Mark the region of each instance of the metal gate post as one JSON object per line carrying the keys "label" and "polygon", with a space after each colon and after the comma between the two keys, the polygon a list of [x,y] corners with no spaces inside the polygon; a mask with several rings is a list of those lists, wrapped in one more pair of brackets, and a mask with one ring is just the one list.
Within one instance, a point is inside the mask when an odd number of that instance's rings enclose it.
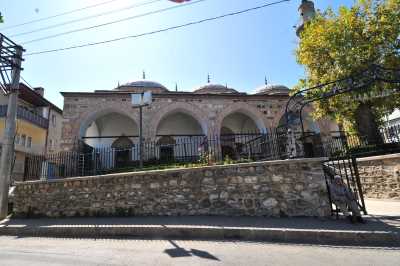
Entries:
{"label": "metal gate post", "polygon": [[357,163],[357,159],[353,156],[351,156],[351,160],[354,168],[354,171],[355,177],[359,191],[361,201],[364,214],[366,215],[368,214],[366,208],[365,204],[363,191],[362,186],[360,179]]}

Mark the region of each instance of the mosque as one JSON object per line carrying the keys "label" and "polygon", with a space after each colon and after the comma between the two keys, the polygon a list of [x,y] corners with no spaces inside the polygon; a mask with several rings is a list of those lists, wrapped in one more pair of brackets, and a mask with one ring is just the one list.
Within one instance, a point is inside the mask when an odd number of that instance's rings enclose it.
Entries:
{"label": "mosque", "polygon": [[[132,107],[131,95],[152,92],[152,103],[143,108],[143,138],[145,142],[153,142],[162,146],[150,156],[159,157],[164,153],[177,156],[183,151],[163,148],[163,144],[172,147],[176,143],[195,138],[203,138],[207,136],[231,136],[230,141],[234,144],[235,140],[232,136],[253,133],[267,133],[281,124],[284,118],[286,104],[289,99],[289,88],[283,85],[271,85],[265,84],[256,89],[254,93],[248,94],[222,84],[214,84],[210,82],[196,88],[191,92],[186,92],[168,89],[158,82],[143,79],[120,85],[111,90],[96,90],[92,92],[62,92],[64,99],[62,142],[61,147],[63,151],[74,150],[80,142],[91,148],[103,148],[128,149],[137,145],[139,132],[139,109]],[[323,120],[313,122],[307,110],[304,115],[306,131],[327,134],[337,129],[336,124]],[[127,160],[134,160],[137,154],[124,155]],[[189,150],[194,157],[198,152],[196,147]]]}

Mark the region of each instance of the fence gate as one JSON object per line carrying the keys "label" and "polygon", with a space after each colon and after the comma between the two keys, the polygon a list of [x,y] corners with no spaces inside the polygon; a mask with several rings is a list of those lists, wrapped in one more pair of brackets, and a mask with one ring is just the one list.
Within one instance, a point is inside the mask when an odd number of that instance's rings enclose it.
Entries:
{"label": "fence gate", "polygon": [[357,203],[361,211],[367,216],[367,212],[364,199],[363,192],[358,169],[357,165],[357,161],[355,156],[345,156],[341,157],[331,158],[327,161],[323,163],[323,167],[328,190],[329,197],[332,215],[336,213],[337,215],[340,210],[335,205],[335,209],[332,205],[331,195],[329,189],[328,183],[333,182],[334,176],[339,175],[344,183],[353,193]]}

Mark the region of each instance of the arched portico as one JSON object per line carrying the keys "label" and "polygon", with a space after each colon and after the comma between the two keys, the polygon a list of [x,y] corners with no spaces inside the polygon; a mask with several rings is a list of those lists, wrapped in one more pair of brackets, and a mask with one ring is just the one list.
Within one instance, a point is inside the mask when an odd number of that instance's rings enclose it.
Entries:
{"label": "arched portico", "polygon": [[223,134],[222,130],[224,127],[227,128],[235,134],[246,133],[253,131],[261,133],[267,132],[266,125],[267,124],[264,118],[264,115],[255,108],[247,104],[241,103],[234,103],[236,104],[227,107],[220,113],[218,115],[216,122],[215,135],[219,135]]}
{"label": "arched portico", "polygon": [[[176,132],[175,136],[176,135],[187,135],[194,134],[207,135],[209,130],[208,119],[208,115],[202,110],[196,106],[181,102],[176,102],[168,105],[161,109],[152,117],[151,122],[149,127],[150,137],[153,139],[157,139],[157,135],[163,134],[164,135],[173,135],[169,132]],[[181,125],[186,125],[181,121],[180,123],[172,118],[174,117],[181,116],[192,125],[191,131],[184,127],[183,130]],[[172,126],[166,127],[166,121],[170,122],[175,121],[174,123],[178,124],[178,127],[174,129],[170,128]],[[177,130],[178,128],[182,130]]]}
{"label": "arched portico", "polygon": [[103,147],[112,147],[120,137],[129,136],[130,141],[134,142],[138,135],[138,125],[132,117],[132,114],[113,109],[106,109],[108,110],[103,110],[88,116],[81,122],[79,134],[79,138],[89,145],[96,148]]}
{"label": "arched portico", "polygon": [[164,161],[169,161],[173,160],[178,161],[189,161],[198,160],[199,154],[199,147],[204,140],[206,134],[201,124],[201,120],[196,119],[196,115],[185,112],[181,109],[175,109],[164,115],[156,127],[156,137],[158,149],[158,157]]}
{"label": "arched portico", "polygon": [[249,105],[241,103],[236,104],[238,105],[227,107],[219,116],[217,120],[217,126],[216,130],[218,134],[220,143],[218,153],[222,155],[222,159],[227,157],[235,159],[240,158],[245,153],[249,155],[251,153],[258,152],[259,146],[256,142],[260,135],[259,134],[267,132],[263,115],[257,109],[253,108]]}

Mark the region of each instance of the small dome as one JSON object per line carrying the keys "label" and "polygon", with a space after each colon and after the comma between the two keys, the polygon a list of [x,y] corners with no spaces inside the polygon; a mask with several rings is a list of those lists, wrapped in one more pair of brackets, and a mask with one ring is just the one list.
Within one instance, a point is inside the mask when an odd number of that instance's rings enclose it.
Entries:
{"label": "small dome", "polygon": [[257,89],[256,90],[255,94],[258,95],[289,95],[289,93],[290,89],[287,87],[283,85],[265,85]]}
{"label": "small dome", "polygon": [[194,93],[199,94],[238,94],[239,92],[234,89],[230,88],[229,88],[226,86],[218,84],[208,84],[200,87],[195,90],[194,89]]}
{"label": "small dome", "polygon": [[151,91],[154,93],[159,93],[168,92],[167,88],[161,84],[157,82],[148,80],[136,80],[138,81],[129,82],[120,86],[116,88],[116,90],[123,91],[130,91],[140,93],[144,91]]}

